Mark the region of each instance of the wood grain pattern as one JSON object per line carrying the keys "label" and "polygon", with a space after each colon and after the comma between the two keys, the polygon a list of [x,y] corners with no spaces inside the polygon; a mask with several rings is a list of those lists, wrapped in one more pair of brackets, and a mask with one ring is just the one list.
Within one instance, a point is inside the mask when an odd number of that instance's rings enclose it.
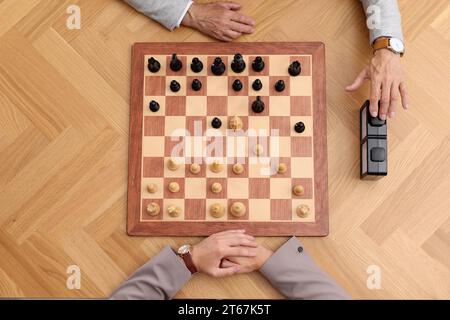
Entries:
{"label": "wood grain pattern", "polygon": [[[119,0],[90,0],[70,1],[81,8],[82,26],[80,30],[66,29],[68,1],[1,0],[0,8],[0,297],[45,297],[101,298],[107,296],[137,269],[167,245],[177,248],[185,243],[197,243],[202,237],[129,237],[126,233],[128,140],[136,141],[129,134],[129,117],[131,45],[136,42],[160,41],[177,42],[204,41],[206,46],[213,40],[185,27],[171,33]],[[449,26],[450,6],[448,0],[414,1],[399,0],[407,51],[402,61],[410,93],[410,109],[405,112],[398,105],[397,118],[389,123],[389,176],[376,182],[359,181],[359,107],[369,96],[369,85],[350,95],[343,90],[368,63],[371,56],[364,15],[359,1],[325,0],[239,0],[243,13],[253,16],[257,23],[255,33],[240,38],[238,42],[279,41],[321,41],[326,44],[329,187],[330,235],[324,238],[301,238],[304,247],[317,263],[357,299],[449,299],[450,198],[445,196],[450,188],[450,93],[445,86],[450,80],[450,30]],[[283,298],[260,273],[254,273],[219,279],[198,274],[177,294],[176,298],[251,299]],[[82,273],[81,290],[70,290],[66,287],[67,267],[74,264],[80,266]],[[381,271],[381,289],[367,288],[367,267],[378,265]],[[257,237],[258,242],[274,250],[287,241],[287,237]]]}

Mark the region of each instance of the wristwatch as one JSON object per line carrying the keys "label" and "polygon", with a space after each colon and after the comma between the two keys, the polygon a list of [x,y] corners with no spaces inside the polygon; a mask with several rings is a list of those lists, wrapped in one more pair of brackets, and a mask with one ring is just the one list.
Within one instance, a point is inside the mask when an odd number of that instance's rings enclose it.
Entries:
{"label": "wristwatch", "polygon": [[400,56],[403,56],[405,49],[403,42],[399,39],[394,37],[379,37],[374,41],[373,46],[374,52],[377,50],[385,48],[395,53],[400,54]]}
{"label": "wristwatch", "polygon": [[189,271],[193,274],[197,273],[198,271],[193,262],[192,255],[193,247],[189,244],[185,244],[178,249],[177,253],[183,260],[185,264]]}

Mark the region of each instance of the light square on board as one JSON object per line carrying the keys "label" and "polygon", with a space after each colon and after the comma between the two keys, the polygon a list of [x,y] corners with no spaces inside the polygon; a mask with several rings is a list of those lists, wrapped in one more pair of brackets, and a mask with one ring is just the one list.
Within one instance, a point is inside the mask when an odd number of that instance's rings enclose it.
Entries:
{"label": "light square on board", "polygon": [[[232,76],[228,77],[228,96],[246,96],[248,95],[249,87],[248,77],[246,76]],[[242,84],[242,89],[239,91],[235,91],[233,88],[233,84],[235,80],[240,80]]]}
{"label": "light square on board", "polygon": [[[227,199],[206,199],[206,220],[209,221],[226,221],[227,219],[228,203]],[[213,217],[210,213],[210,209],[213,204],[215,204],[217,203],[223,206],[224,214],[222,217],[217,218]]]}
{"label": "light square on board", "polygon": [[[312,199],[292,199],[292,220],[294,221],[309,222],[314,222],[315,220],[315,211],[314,200]],[[308,216],[304,218],[299,217],[296,212],[299,205],[306,205],[309,207],[310,211]]]}
{"label": "light square on board", "polygon": [[[164,135],[167,136],[182,136],[186,135],[186,117],[184,116],[168,116],[166,117],[165,118],[165,126]],[[154,119],[152,118],[149,120],[151,121]]]}
{"label": "light square on board", "polygon": [[[163,169],[163,176],[167,178],[183,178],[185,175],[185,159],[183,158],[172,158],[180,164],[179,168],[175,171],[169,170],[167,165],[170,158],[172,157],[165,157],[163,160],[162,171]],[[162,174],[161,174],[157,176],[162,176]]]}
{"label": "light square on board", "polygon": [[202,199],[206,198],[206,190],[207,186],[206,182],[206,178],[185,178],[185,195],[186,199]]}
{"label": "light square on board", "polygon": [[205,96],[187,96],[186,99],[186,116],[206,116],[207,112],[207,97]]}
{"label": "light square on board", "polygon": [[144,136],[142,142],[142,155],[145,157],[164,157],[165,145],[165,137],[161,136]]}
{"label": "light square on board", "polygon": [[291,141],[289,137],[271,136],[270,139],[270,156],[273,157],[290,157],[291,155]]}
{"label": "light square on board", "polygon": [[[207,76],[207,70],[209,66],[208,64],[207,57],[209,56],[203,55],[187,55],[187,65],[186,63],[187,69],[187,75],[190,76],[198,77],[199,76]],[[197,57],[203,64],[203,70],[198,73],[192,71],[191,66],[193,58],[194,58]]]}
{"label": "light square on board", "polygon": [[230,178],[230,176],[227,180],[227,192],[228,198],[249,198],[249,179],[247,178]]}
{"label": "light square on board", "polygon": [[[143,116],[164,116],[165,114],[165,103],[166,97],[162,96],[144,96],[143,109]],[[159,105],[160,107],[158,111],[153,113],[150,109],[150,103],[152,100],[156,101]]]}
{"label": "light square on board", "polygon": [[270,162],[270,159],[266,158],[255,158],[251,157],[250,159],[249,157],[249,177],[258,178],[267,178],[271,176],[274,172],[272,170]]}
{"label": "light square on board", "polygon": [[[168,221],[181,221],[185,220],[185,203],[184,205],[185,200],[183,199],[164,199],[163,202],[163,220]],[[168,210],[168,208],[171,206],[179,207],[181,210],[181,215],[177,217],[173,217],[169,215]]]}
{"label": "light square on board", "polygon": [[[272,96],[290,96],[290,76],[270,76],[269,81],[269,95]],[[283,80],[285,84],[285,88],[283,91],[279,92],[275,89],[275,85],[279,80]]]}
{"label": "light square on board", "polygon": [[[267,76],[249,76],[248,79],[248,84],[249,88],[248,93],[249,96],[269,96],[270,88],[269,77]],[[262,83],[262,88],[258,91],[253,89],[253,84],[256,79],[259,79]]]}
{"label": "light square on board", "polygon": [[253,137],[256,133],[256,135],[261,136],[269,136],[270,134],[270,117],[260,116],[250,116],[248,121],[248,125],[249,135],[251,134]]}
{"label": "light square on board", "polygon": [[270,200],[271,204],[271,220],[286,220],[284,221],[292,220],[292,200],[290,199],[272,199]]}
{"label": "light square on board", "polygon": [[231,76],[247,76],[249,72],[249,68],[251,68],[251,65],[249,65],[249,57],[246,55],[242,54],[243,59],[246,65],[246,67],[242,72],[238,73],[234,72],[231,67],[232,63],[234,59],[234,55],[231,55],[227,56],[227,57],[229,64],[229,70],[228,75]]}
{"label": "light square on board", "polygon": [[227,136],[226,141],[226,155],[228,159],[243,159],[247,157],[248,155],[248,137],[246,136]]}
{"label": "light square on board", "polygon": [[177,55],[178,59],[181,60],[182,64],[182,68],[178,71],[172,71],[170,67],[170,63],[172,59],[172,55],[167,55],[165,61],[166,59],[166,74],[169,76],[185,76],[186,74],[187,66],[187,59],[185,55]]}
{"label": "light square on board", "polygon": [[[156,199],[162,199],[164,194],[164,179],[162,178],[143,178],[141,181],[141,194],[143,198]],[[156,187],[156,192],[152,193],[151,194],[148,190],[148,185],[153,183]]]}
{"label": "light square on board", "polygon": [[289,76],[288,69],[289,69],[290,61],[290,56],[286,55],[271,55],[270,58],[270,76]]}
{"label": "light square on board", "polygon": [[270,179],[270,198],[273,199],[290,199],[292,198],[292,194],[291,179],[289,178],[280,178],[278,179]]}
{"label": "light square on board", "polygon": [[247,96],[228,96],[227,99],[228,100],[227,105],[226,111],[228,116],[235,116],[233,115],[242,116],[248,116],[249,112],[248,111],[248,105],[249,101]]}
{"label": "light square on board", "polygon": [[206,218],[206,199],[185,199],[185,220],[197,220],[204,221]]}
{"label": "light square on board", "polygon": [[292,157],[291,159],[291,163],[292,177],[298,178],[302,177],[307,178],[313,178],[314,176],[314,169],[313,158],[311,157]]}
{"label": "light square on board", "polygon": [[[264,158],[269,157],[270,153],[270,141],[269,137],[265,136],[252,136],[248,137],[248,157],[251,158]],[[262,148],[262,150],[259,150],[259,155],[257,152],[257,148]]]}
{"label": "light square on board", "polygon": [[[144,76],[165,76],[166,74],[166,62],[165,64],[166,59],[166,55],[145,55],[144,60],[144,66],[145,64],[144,71]],[[154,73],[150,72],[148,68],[148,60],[152,57],[157,60],[160,64],[160,69],[158,72]]]}
{"label": "light square on board", "polygon": [[[149,221],[162,220],[163,218],[163,200],[161,199],[148,199],[144,198],[141,202],[141,221]],[[156,204],[160,207],[160,211],[158,215],[154,216],[149,215],[147,212],[147,206],[152,203]]]}
{"label": "light square on board", "polygon": [[269,222],[270,220],[270,199],[249,199],[249,204],[248,208],[249,214],[249,219],[250,221],[254,221]]}
{"label": "light square on board", "polygon": [[[165,79],[165,95],[168,96],[186,96],[186,91],[187,93],[186,86],[186,77],[182,76],[167,76]],[[180,85],[181,87],[179,91],[177,92],[172,92],[170,88],[171,81],[173,81],[173,80],[177,81]]]}
{"label": "light square on board", "polygon": [[[227,116],[218,115],[216,116],[207,116],[206,121],[206,128],[207,130],[205,134],[210,137],[211,136],[225,136],[227,132],[227,128],[228,118]],[[222,126],[220,128],[216,128],[212,127],[212,119],[217,118],[222,122]]]}
{"label": "light square on board", "polygon": [[291,77],[290,82],[290,95],[293,96],[311,96],[312,94],[312,77],[310,76],[298,76],[296,77]]}
{"label": "light square on board", "polygon": [[207,79],[207,95],[210,96],[222,96],[226,97],[228,94],[228,80],[226,76],[208,76]]}
{"label": "light square on board", "polygon": [[287,116],[291,114],[291,104],[290,97],[284,96],[270,96],[269,99],[269,104],[271,107],[269,111],[270,116]]}

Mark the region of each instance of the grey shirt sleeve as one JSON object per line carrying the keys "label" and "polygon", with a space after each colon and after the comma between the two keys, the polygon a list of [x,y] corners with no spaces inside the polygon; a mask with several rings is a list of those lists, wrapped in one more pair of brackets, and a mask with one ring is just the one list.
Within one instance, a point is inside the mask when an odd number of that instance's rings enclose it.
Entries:
{"label": "grey shirt sleeve", "polygon": [[138,11],[158,22],[168,29],[171,30],[179,26],[182,20],[189,9],[193,2],[192,0],[123,0],[127,3],[133,7]]}
{"label": "grey shirt sleeve", "polygon": [[367,26],[369,29],[371,46],[376,39],[382,36],[388,36],[398,38],[403,41],[403,36],[401,22],[401,17],[397,2],[397,0],[361,0],[367,19]]}
{"label": "grey shirt sleeve", "polygon": [[166,247],[158,254],[140,268],[110,296],[110,299],[117,300],[164,300],[170,299],[191,279],[191,274],[185,265],[177,255],[173,251],[170,247]]}
{"label": "grey shirt sleeve", "polygon": [[336,299],[351,299],[350,295],[341,287],[327,274],[317,266],[310,256],[308,255],[295,237],[293,237],[274,253],[266,262],[259,271],[272,283],[272,285],[276,288],[286,297],[290,299],[327,300]]}

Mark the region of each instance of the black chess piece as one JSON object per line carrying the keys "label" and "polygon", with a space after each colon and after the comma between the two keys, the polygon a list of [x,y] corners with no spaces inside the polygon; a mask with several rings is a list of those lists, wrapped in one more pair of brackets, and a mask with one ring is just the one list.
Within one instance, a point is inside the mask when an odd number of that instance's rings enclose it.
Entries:
{"label": "black chess piece", "polygon": [[226,68],[225,65],[220,57],[216,57],[213,64],[211,66],[211,70],[214,75],[222,75],[225,71]]}
{"label": "black chess piece", "polygon": [[260,91],[262,89],[263,85],[260,79],[257,79],[253,82],[252,87],[255,91]]}
{"label": "black chess piece", "polygon": [[196,79],[194,79],[191,86],[194,91],[198,91],[201,90],[202,86],[202,84],[200,80]]}
{"label": "black chess piece", "polygon": [[275,89],[277,92],[281,92],[285,90],[285,82],[282,80],[278,80],[275,84]]}
{"label": "black chess piece", "polygon": [[160,106],[158,102],[154,100],[153,100],[149,103],[149,107],[150,111],[154,112],[158,112],[160,110]]}
{"label": "black chess piece", "polygon": [[181,60],[178,58],[176,53],[175,52],[172,56],[170,63],[170,69],[175,72],[181,70],[183,64]]}
{"label": "black chess piece", "polygon": [[170,90],[173,92],[178,92],[181,88],[181,87],[180,83],[175,80],[172,80],[170,84]]}
{"label": "black chess piece", "polygon": [[260,96],[257,96],[256,100],[253,102],[252,107],[253,112],[258,113],[262,113],[264,111],[265,107],[265,105],[263,101],[262,101]]}
{"label": "black chess piece", "polygon": [[237,92],[242,90],[243,86],[242,82],[238,79],[234,80],[234,81],[232,86],[233,90]]}
{"label": "black chess piece", "polygon": [[213,118],[211,122],[211,126],[216,129],[218,129],[222,126],[222,122],[219,118],[215,117],[216,118]]}
{"label": "black chess piece", "polygon": [[294,130],[298,133],[303,133],[305,130],[305,124],[302,122],[297,122],[294,127]]}
{"label": "black chess piece", "polygon": [[288,69],[289,74],[294,77],[299,75],[301,72],[301,65],[299,61],[295,61],[291,63]]}
{"label": "black chess piece", "polygon": [[231,69],[236,73],[240,73],[244,71],[246,67],[246,64],[244,60],[242,55],[240,53],[236,53],[238,54],[235,54],[234,58],[231,64]]}
{"label": "black chess piece", "polygon": [[191,69],[194,73],[198,73],[202,71],[203,69],[203,64],[201,60],[200,62],[200,59],[196,57],[192,58]]}
{"label": "black chess piece", "polygon": [[264,62],[262,57],[261,56],[257,56],[252,63],[252,67],[255,72],[260,72],[264,69],[265,65],[265,62]]}
{"label": "black chess piece", "polygon": [[150,72],[155,73],[159,71],[161,67],[160,63],[154,58],[152,56],[149,60],[148,58],[148,68]]}

